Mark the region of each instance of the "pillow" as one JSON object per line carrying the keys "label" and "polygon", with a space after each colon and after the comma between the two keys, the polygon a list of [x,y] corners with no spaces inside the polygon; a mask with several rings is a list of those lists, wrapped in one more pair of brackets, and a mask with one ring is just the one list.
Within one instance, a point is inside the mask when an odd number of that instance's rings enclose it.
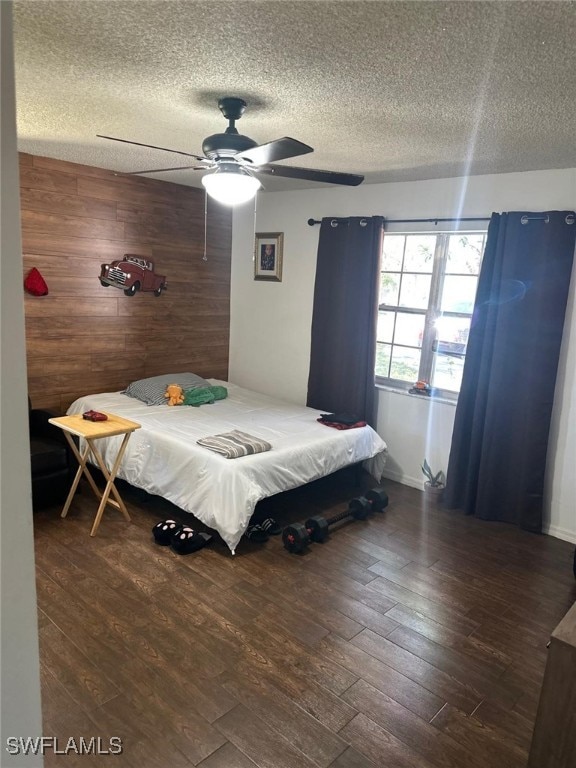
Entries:
{"label": "pillow", "polygon": [[177,384],[181,386],[183,390],[210,386],[210,382],[190,372],[175,373],[157,376],[139,380],[132,382],[123,393],[130,397],[135,398],[149,405],[162,405],[168,403],[164,395],[166,388],[169,384]]}

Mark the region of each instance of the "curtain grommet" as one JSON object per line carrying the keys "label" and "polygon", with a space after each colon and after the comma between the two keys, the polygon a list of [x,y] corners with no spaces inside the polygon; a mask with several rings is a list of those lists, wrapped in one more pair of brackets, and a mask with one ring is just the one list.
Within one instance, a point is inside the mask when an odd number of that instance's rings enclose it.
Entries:
{"label": "curtain grommet", "polygon": [[574,214],[568,214],[565,219],[565,223],[568,225],[571,225],[575,223],[575,218]]}
{"label": "curtain grommet", "polygon": [[334,228],[338,227],[338,222],[336,219],[332,219],[330,223],[330,226]]}

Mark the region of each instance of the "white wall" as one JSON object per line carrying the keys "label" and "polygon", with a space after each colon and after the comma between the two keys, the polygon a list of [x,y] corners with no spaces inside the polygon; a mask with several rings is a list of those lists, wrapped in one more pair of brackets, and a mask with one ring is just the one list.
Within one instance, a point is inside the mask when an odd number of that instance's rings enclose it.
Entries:
{"label": "white wall", "polygon": [[0,606],[1,652],[0,683],[1,694],[0,735],[0,763],[3,768],[16,768],[20,766],[41,766],[44,762],[40,756],[9,756],[6,750],[6,737],[33,737],[42,735],[32,519],[31,484],[29,467],[30,455],[28,436],[27,390],[20,229],[18,163],[17,159],[12,50],[11,2],[0,2],[1,62],[0,154],[1,172],[0,205],[0,335],[1,346],[0,395]]}
{"label": "white wall", "polygon": [[[306,400],[313,293],[319,228],[307,226],[308,218],[320,219],[325,216],[382,215],[388,218],[420,218],[470,216],[489,216],[493,211],[574,209],[576,205],[576,168],[378,185],[260,194],[255,226],[250,205],[235,210],[232,258],[230,377],[236,383],[301,404]],[[378,430],[389,445],[388,476],[410,485],[422,487],[421,463],[425,456],[434,469],[446,469],[447,465],[455,410],[453,405],[424,400],[391,391],[379,390]],[[575,482],[573,469],[576,465],[576,336],[573,289],[562,354],[550,443],[547,504],[547,523],[552,534],[576,541]],[[277,283],[253,281],[253,231],[284,232],[283,282]],[[402,225],[390,226],[389,231],[407,229]]]}

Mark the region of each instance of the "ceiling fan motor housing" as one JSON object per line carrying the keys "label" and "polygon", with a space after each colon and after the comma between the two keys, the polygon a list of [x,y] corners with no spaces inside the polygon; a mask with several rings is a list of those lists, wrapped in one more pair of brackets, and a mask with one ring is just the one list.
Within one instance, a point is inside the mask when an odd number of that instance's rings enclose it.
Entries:
{"label": "ceiling fan motor housing", "polygon": [[202,146],[202,150],[205,156],[211,159],[218,157],[231,157],[239,152],[243,152],[258,145],[256,142],[248,137],[237,133],[236,129],[232,129],[235,132],[214,134],[204,139]]}
{"label": "ceiling fan motor housing", "polygon": [[255,141],[246,136],[239,134],[234,124],[243,114],[247,105],[243,99],[236,97],[224,97],[219,100],[218,105],[224,117],[229,121],[229,125],[225,132],[211,135],[203,141],[202,148],[204,155],[213,160],[219,157],[232,157],[239,152],[243,152],[258,145]]}

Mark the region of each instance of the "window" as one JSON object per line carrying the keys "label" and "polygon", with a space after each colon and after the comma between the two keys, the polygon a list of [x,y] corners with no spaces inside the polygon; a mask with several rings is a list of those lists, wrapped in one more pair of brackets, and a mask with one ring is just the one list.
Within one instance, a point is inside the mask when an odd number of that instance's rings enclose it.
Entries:
{"label": "window", "polygon": [[450,233],[385,234],[382,257],[375,371],[377,382],[407,388],[420,379],[428,382],[443,395],[454,396],[459,392],[480,267],[486,236],[485,232],[455,232]]}

